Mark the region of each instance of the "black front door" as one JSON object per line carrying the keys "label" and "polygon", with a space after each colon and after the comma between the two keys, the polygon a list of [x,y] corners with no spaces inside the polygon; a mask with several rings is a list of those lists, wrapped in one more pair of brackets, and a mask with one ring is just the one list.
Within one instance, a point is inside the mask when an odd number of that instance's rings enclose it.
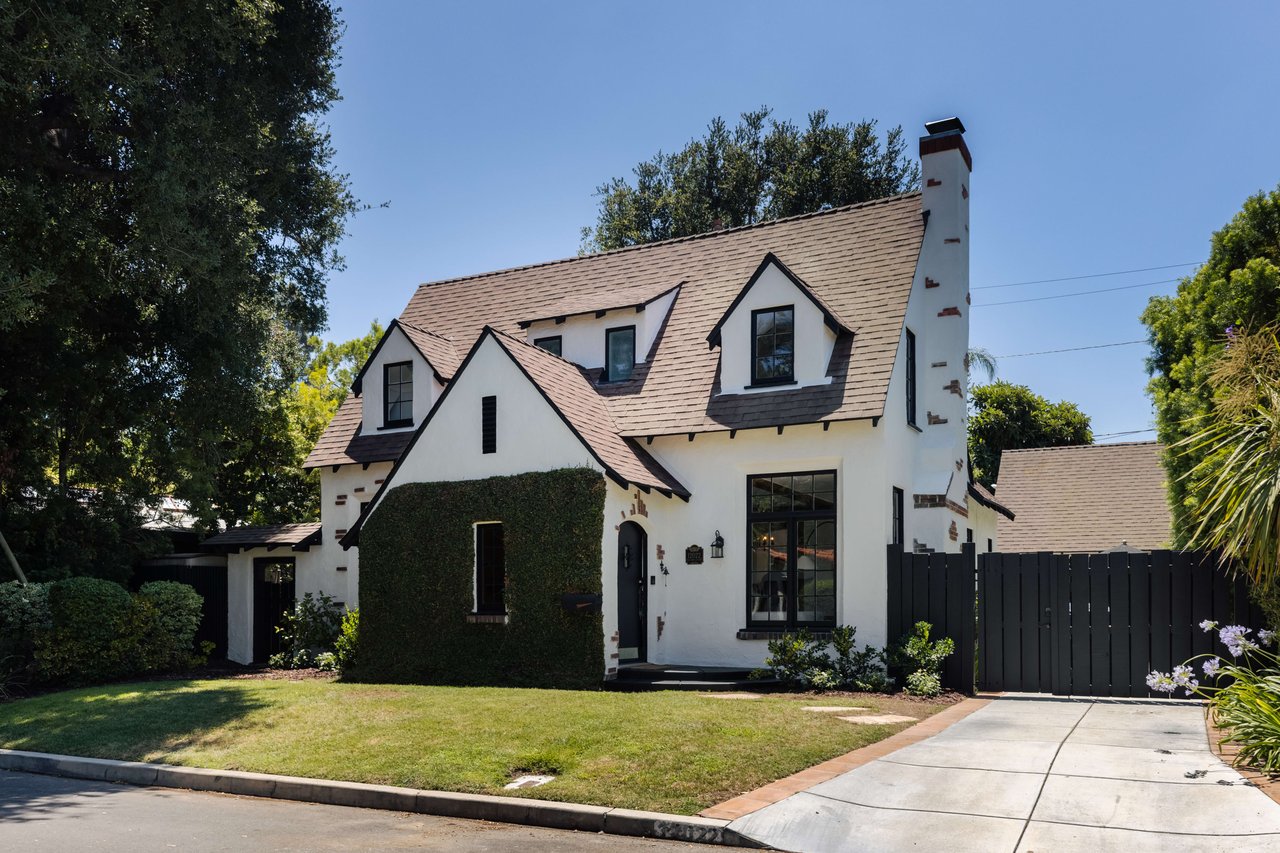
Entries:
{"label": "black front door", "polygon": [[617,585],[618,594],[619,646],[620,662],[644,661],[646,657],[646,619],[645,614],[647,594],[647,537],[645,531],[634,522],[624,522],[619,529]]}
{"label": "black front door", "polygon": [[254,663],[265,663],[270,656],[281,651],[281,641],[277,627],[281,625],[283,614],[295,605],[295,560],[291,558],[256,558],[254,562],[254,616],[253,659]]}

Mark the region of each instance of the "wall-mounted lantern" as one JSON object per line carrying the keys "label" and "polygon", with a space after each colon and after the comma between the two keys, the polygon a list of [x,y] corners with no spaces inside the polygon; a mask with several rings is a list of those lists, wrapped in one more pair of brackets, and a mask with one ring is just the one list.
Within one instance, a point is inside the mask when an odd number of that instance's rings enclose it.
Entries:
{"label": "wall-mounted lantern", "polygon": [[724,540],[719,530],[716,530],[711,546],[711,551],[710,556],[713,558],[723,558],[724,554]]}

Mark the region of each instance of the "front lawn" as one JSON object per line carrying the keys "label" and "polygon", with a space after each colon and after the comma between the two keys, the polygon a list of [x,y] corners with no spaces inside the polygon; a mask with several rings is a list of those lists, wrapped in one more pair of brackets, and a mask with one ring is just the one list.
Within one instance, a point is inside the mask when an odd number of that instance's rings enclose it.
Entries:
{"label": "front lawn", "polygon": [[[634,693],[350,684],[320,681],[233,680],[137,683],[66,691],[0,704],[0,747],[468,792],[522,796],[688,814],[890,735],[905,726],[855,725],[826,714],[803,711],[801,706],[817,704],[868,706],[881,713],[901,713],[923,719],[944,706],[879,696],[826,698],[779,695],[750,700],[731,700],[680,692]],[[521,771],[548,772],[559,777],[545,786],[504,792],[503,785]]]}

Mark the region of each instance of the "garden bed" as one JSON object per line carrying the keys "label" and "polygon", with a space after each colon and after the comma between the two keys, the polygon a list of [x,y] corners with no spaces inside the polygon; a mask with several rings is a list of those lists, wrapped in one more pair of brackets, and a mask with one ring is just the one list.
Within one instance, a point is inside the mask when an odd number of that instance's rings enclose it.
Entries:
{"label": "garden bed", "polygon": [[[0,704],[0,746],[8,748],[469,792],[521,796],[689,814],[899,732],[907,725],[854,725],[832,715],[801,710],[819,698],[813,694],[776,694],[742,701],[684,692],[635,693],[351,684],[316,678],[300,680],[238,679],[133,683],[66,691]],[[868,714],[899,714],[924,719],[949,704],[870,694],[820,695],[821,703],[865,706]],[[540,787],[509,791],[502,787],[521,773],[547,773],[557,779]]]}

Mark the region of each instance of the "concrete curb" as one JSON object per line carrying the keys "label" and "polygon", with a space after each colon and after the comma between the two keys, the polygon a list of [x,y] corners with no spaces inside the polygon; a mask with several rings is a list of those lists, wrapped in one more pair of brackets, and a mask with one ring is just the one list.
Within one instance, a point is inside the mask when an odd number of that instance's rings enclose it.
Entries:
{"label": "concrete curb", "polygon": [[741,847],[757,848],[763,846],[727,827],[730,821],[533,799],[422,790],[371,784],[81,757],[15,750],[0,749],[0,769],[133,785],[178,788],[333,805],[388,810],[561,829]]}

